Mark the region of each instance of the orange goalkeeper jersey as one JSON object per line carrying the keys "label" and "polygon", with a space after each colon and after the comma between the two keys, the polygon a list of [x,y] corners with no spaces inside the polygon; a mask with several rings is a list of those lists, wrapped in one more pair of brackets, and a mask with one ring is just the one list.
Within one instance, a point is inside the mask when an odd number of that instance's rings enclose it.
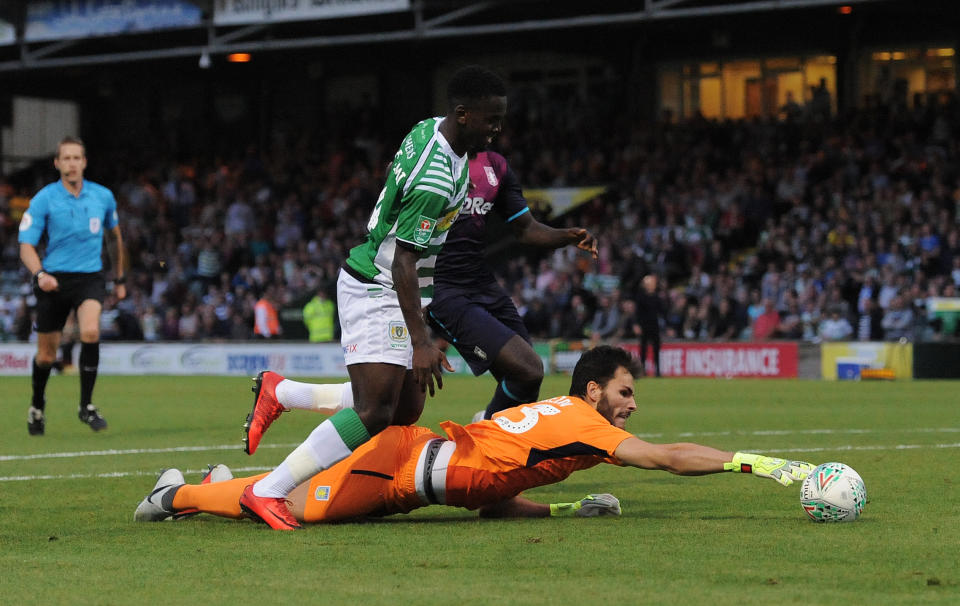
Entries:
{"label": "orange goalkeeper jersey", "polygon": [[449,421],[440,423],[450,439],[456,442],[456,448],[449,461],[446,479],[446,504],[474,509],[482,505],[513,497],[526,489],[561,481],[575,471],[592,467],[602,462],[621,464],[613,455],[620,443],[634,435],[612,425],[591,406],[575,396],[562,396],[505,410],[494,415],[493,419],[471,424],[467,428]]}

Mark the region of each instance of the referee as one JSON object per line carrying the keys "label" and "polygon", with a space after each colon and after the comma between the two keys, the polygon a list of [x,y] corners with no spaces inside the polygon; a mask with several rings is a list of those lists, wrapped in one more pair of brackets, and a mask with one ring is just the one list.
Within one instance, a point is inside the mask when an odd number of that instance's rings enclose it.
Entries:
{"label": "referee", "polygon": [[[79,419],[95,431],[105,429],[108,424],[91,402],[99,364],[99,326],[105,289],[101,258],[104,232],[111,236],[116,289],[114,294],[120,299],[125,298],[123,246],[114,196],[109,189],[82,178],[86,165],[85,149],[81,139],[66,137],[58,145],[54,164],[61,176],[60,180],[44,187],[32,198],[19,226],[20,258],[32,275],[37,304],[38,349],[32,367],[32,403],[28,412],[28,430],[31,435],[43,435],[45,427],[45,390],[67,317],[75,308],[81,343],[79,362],[80,390]],[[36,247],[46,237],[45,255],[42,262]]]}

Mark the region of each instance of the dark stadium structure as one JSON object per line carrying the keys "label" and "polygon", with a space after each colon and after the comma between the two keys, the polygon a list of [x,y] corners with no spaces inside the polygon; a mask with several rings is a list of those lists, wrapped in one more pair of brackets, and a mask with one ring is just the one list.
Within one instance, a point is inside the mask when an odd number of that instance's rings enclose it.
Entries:
{"label": "dark stadium structure", "polygon": [[[415,122],[443,108],[442,84],[464,63],[483,63],[502,73],[510,88],[508,120],[496,147],[510,160],[538,217],[557,225],[583,225],[597,233],[602,252],[596,265],[561,255],[491,253],[536,339],[586,339],[599,332],[592,320],[618,315],[608,328],[611,339],[632,339],[631,307],[644,274],[661,275],[665,340],[750,340],[768,303],[777,320],[760,327],[764,337],[810,342],[839,339],[937,341],[958,339],[958,313],[934,313],[930,300],[954,300],[960,287],[960,169],[957,52],[960,47],[960,12],[950,0],[616,0],[608,2],[411,0],[405,9],[367,16],[225,25],[215,23],[216,2],[192,2],[202,16],[194,27],[61,40],[26,41],[27,2],[0,3],[0,21],[9,24],[6,44],[0,42],[0,271],[0,293],[15,320],[2,338],[28,338],[30,309],[18,302],[24,278],[16,254],[16,224],[36,186],[51,179],[49,149],[29,149],[32,134],[18,114],[62,116],[95,152],[90,177],[115,188],[131,254],[132,301],[107,307],[117,326],[105,339],[137,339],[148,317],[150,338],[161,340],[241,339],[249,336],[251,308],[267,285],[279,285],[285,302],[287,338],[303,338],[298,310],[317,288],[330,288],[346,249],[361,237],[395,141]],[[577,190],[585,198],[558,206],[537,196],[552,189]],[[569,305],[575,294],[588,311],[575,314]],[[248,62],[229,62],[231,53],[247,53]]]}

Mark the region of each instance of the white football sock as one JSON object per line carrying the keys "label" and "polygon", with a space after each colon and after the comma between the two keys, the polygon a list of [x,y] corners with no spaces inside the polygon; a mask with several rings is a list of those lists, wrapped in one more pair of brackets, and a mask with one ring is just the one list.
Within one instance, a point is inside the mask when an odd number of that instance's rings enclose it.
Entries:
{"label": "white football sock", "polygon": [[348,382],[340,384],[319,384],[299,382],[286,379],[278,383],[275,391],[278,402],[286,408],[308,410],[324,413],[329,415],[346,408],[353,408],[352,384]]}
{"label": "white football sock", "polygon": [[283,498],[297,486],[319,472],[329,467],[350,455],[352,451],[347,446],[330,420],[326,420],[312,431],[307,439],[292,452],[287,457],[276,469],[253,485],[253,494],[262,497]]}

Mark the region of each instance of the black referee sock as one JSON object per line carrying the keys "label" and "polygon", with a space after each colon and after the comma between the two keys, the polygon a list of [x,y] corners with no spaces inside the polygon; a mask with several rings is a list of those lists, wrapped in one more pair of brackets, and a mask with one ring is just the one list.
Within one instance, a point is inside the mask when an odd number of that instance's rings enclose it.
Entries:
{"label": "black referee sock", "polygon": [[32,406],[42,411],[45,406],[45,389],[52,369],[52,365],[48,365],[40,366],[34,357],[32,371],[32,386],[33,390],[32,401]]}
{"label": "black referee sock", "polygon": [[92,395],[97,376],[99,361],[99,342],[91,343],[82,342],[79,357],[79,363],[81,390],[81,394],[80,407],[82,408],[91,403]]}
{"label": "black referee sock", "polygon": [[541,380],[526,382],[503,379],[498,385],[494,395],[486,409],[484,419],[490,419],[496,412],[522,404],[537,401]]}

